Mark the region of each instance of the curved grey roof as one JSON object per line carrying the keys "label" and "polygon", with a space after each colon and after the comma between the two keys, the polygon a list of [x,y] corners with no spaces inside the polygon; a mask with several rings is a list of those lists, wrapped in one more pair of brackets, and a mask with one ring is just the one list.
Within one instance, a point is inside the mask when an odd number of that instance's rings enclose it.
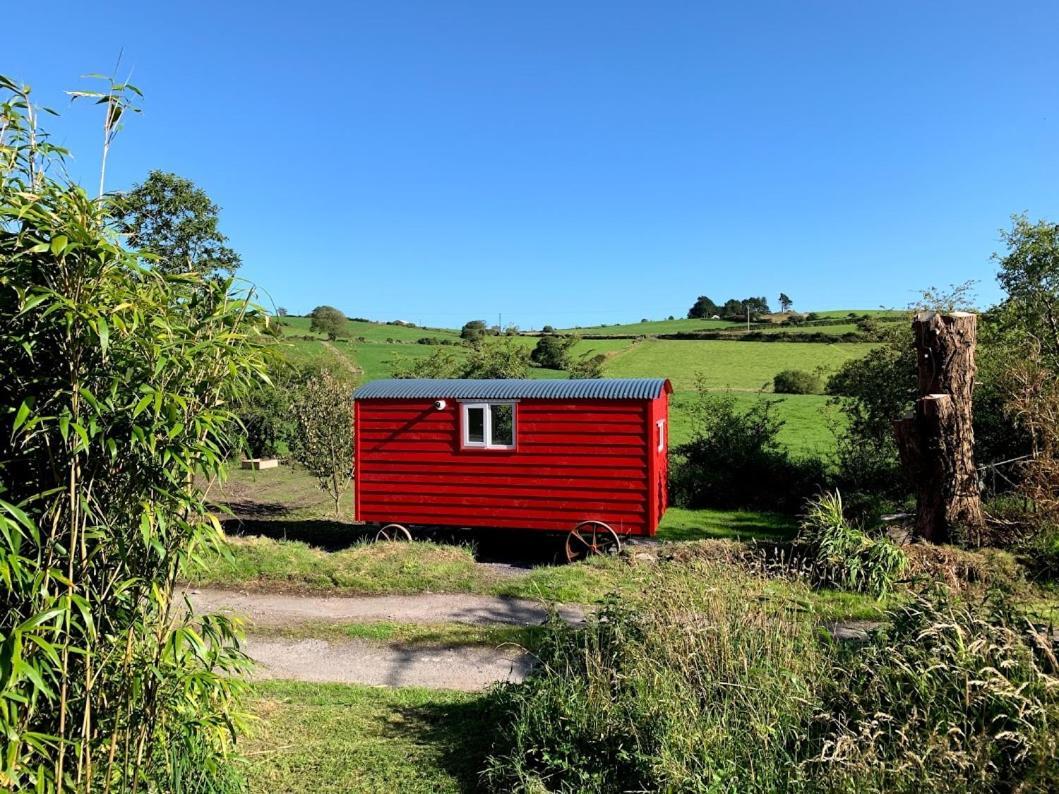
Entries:
{"label": "curved grey roof", "polygon": [[372,381],[355,390],[353,399],[472,399],[495,400],[528,399],[610,399],[615,400],[638,399],[652,399],[659,396],[663,390],[673,391],[665,378],[642,378],[636,379],[534,380],[498,379],[481,380],[467,379],[396,379]]}

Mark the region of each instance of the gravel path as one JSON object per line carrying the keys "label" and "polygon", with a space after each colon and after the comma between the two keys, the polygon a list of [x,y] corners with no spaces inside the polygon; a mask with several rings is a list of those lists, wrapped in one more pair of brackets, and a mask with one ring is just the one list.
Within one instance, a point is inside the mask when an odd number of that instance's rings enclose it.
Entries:
{"label": "gravel path", "polygon": [[257,662],[253,677],[259,679],[275,678],[317,682],[340,682],[392,687],[410,686],[468,691],[482,690],[498,681],[522,681],[530,669],[533,659],[531,655],[514,647],[405,648],[358,640],[334,642],[317,639],[291,640],[250,635],[244,642],[244,651]]}
{"label": "gravel path", "polygon": [[[405,623],[459,623],[479,625],[538,625],[550,614],[547,606],[535,601],[463,594],[424,594],[397,596],[334,597],[201,589],[185,591],[196,612],[224,612],[248,618],[252,629],[243,648],[257,664],[253,677],[390,686],[412,686],[469,691],[481,690],[498,681],[522,681],[533,665],[532,655],[516,647],[465,646],[448,648],[413,647],[362,640],[293,639],[271,636],[267,630],[315,622],[352,623],[388,622]],[[861,641],[877,623],[853,621],[825,626],[837,640]],[[560,617],[575,624],[584,620],[584,608],[576,605],[557,606]]]}
{"label": "gravel path", "polygon": [[[224,612],[248,618],[252,628],[266,632],[247,636],[243,649],[257,664],[253,677],[390,686],[412,686],[469,691],[481,690],[498,681],[522,681],[532,666],[533,656],[515,647],[490,647],[418,648],[360,640],[290,639],[268,635],[267,630],[312,622],[363,623],[386,621],[405,623],[458,623],[484,625],[538,625],[548,617],[548,608],[534,601],[462,594],[424,594],[405,596],[327,597],[203,589],[185,591],[196,612]],[[581,606],[562,606],[557,609],[563,619],[578,623],[585,618]]]}
{"label": "gravel path", "polygon": [[[344,597],[315,596],[204,589],[185,591],[197,612],[226,612],[248,618],[255,628],[271,628],[316,621],[354,623],[389,621],[403,623],[461,623],[483,625],[538,625],[548,617],[548,608],[537,601],[465,594],[433,594]],[[560,616],[569,622],[581,622],[585,613],[580,606],[564,605],[557,608]]]}

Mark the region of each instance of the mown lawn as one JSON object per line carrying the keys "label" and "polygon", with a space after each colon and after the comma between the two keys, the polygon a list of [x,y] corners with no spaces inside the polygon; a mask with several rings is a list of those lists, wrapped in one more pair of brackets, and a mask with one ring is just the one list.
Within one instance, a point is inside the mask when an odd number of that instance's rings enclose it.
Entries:
{"label": "mown lawn", "polygon": [[265,794],[335,792],[401,792],[408,794],[472,791],[490,742],[485,695],[408,688],[384,689],[353,685],[271,681],[252,684],[249,708],[255,718],[251,735],[239,744],[248,762],[245,771],[251,792]]}
{"label": "mown lawn", "polygon": [[755,540],[784,540],[792,538],[796,532],[798,522],[792,517],[783,514],[751,511],[697,510],[669,507],[658,529],[658,539],[671,541],[714,539]]}

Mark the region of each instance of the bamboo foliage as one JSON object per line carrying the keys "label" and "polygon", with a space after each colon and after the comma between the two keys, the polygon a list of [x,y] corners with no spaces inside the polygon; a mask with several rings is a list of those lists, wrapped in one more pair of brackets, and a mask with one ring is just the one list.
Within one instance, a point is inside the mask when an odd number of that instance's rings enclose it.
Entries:
{"label": "bamboo foliage", "polygon": [[[246,666],[233,622],[218,616],[196,616],[174,598],[174,580],[187,559],[218,544],[220,529],[195,482],[216,477],[234,440],[230,403],[264,374],[257,315],[247,296],[234,295],[231,282],[160,274],[124,248],[108,227],[108,198],[91,199],[81,187],[51,177],[61,153],[36,131],[36,115],[27,90],[0,78],[9,99],[0,106],[0,601],[0,730],[4,735],[0,789],[119,791],[207,791],[236,785],[226,761],[239,725],[237,673]],[[120,97],[107,99],[108,124]]]}

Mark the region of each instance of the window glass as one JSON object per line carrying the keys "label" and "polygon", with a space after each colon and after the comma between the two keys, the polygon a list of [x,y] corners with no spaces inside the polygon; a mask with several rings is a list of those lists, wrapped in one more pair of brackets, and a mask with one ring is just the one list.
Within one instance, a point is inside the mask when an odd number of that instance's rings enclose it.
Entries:
{"label": "window glass", "polygon": [[491,413],[491,437],[490,444],[497,446],[510,446],[514,445],[513,432],[513,418],[514,406],[509,404],[490,405]]}
{"label": "window glass", "polygon": [[485,409],[482,407],[469,407],[466,412],[467,420],[467,443],[485,443]]}

